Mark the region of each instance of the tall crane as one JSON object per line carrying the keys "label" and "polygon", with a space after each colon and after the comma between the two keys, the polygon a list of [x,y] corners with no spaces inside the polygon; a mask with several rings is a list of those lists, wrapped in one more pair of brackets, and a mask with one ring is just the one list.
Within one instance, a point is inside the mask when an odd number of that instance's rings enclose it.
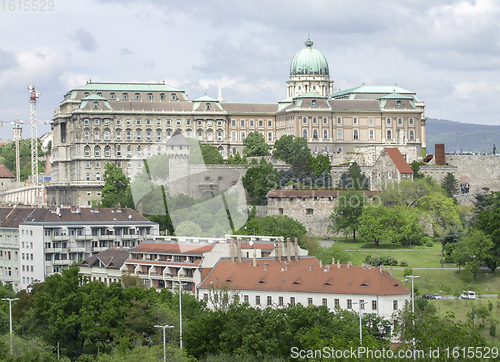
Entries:
{"label": "tall crane", "polygon": [[35,86],[31,85],[28,88],[30,92],[31,118],[30,125],[31,123],[31,151],[32,173],[32,185],[38,186],[38,153],[37,122],[37,113],[36,106],[37,98],[41,95],[36,91]]}

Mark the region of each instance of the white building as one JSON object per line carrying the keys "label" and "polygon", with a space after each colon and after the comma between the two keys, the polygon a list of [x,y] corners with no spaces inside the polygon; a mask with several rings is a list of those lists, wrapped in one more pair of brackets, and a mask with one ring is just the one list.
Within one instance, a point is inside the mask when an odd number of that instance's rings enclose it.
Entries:
{"label": "white building", "polygon": [[240,262],[227,259],[220,260],[211,271],[203,280],[198,288],[198,298],[204,300],[210,308],[216,308],[222,304],[220,291],[231,290],[227,297],[227,303],[235,299],[254,307],[260,308],[273,307],[277,308],[292,304],[326,306],[331,309],[339,308],[358,311],[360,303],[362,312],[376,314],[382,317],[390,319],[394,313],[403,308],[410,299],[411,293],[406,287],[381,268],[374,268],[342,264],[324,265],[314,257],[300,257],[291,261],[272,259],[246,259]]}
{"label": "white building", "polygon": [[19,271],[19,261],[20,257],[19,250],[19,223],[23,221],[35,209],[31,208],[22,209],[20,208],[0,208],[0,281],[4,284],[11,284],[16,291],[19,287],[20,278]]}

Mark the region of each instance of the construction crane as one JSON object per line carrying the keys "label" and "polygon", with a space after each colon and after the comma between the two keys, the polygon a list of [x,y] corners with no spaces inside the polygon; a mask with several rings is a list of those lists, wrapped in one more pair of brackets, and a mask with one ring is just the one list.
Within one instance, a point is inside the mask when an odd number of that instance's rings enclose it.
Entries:
{"label": "construction crane", "polygon": [[30,120],[31,128],[31,151],[32,173],[32,185],[38,186],[38,153],[37,122],[37,113],[36,106],[37,98],[41,95],[36,91],[35,86],[31,85],[28,88],[30,92],[30,102],[31,116]]}

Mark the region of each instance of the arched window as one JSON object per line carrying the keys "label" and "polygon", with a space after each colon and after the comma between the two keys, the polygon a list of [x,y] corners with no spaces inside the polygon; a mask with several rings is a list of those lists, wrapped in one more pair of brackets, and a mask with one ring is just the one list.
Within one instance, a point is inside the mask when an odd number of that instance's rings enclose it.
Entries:
{"label": "arched window", "polygon": [[121,140],[121,131],[116,131],[116,138],[117,140]]}
{"label": "arched window", "polygon": [[105,130],[104,135],[104,139],[106,140],[110,140],[110,134],[109,130]]}
{"label": "arched window", "polygon": [[84,92],[84,97],[88,97],[89,96],[89,92]]}
{"label": "arched window", "polygon": [[160,155],[161,153],[161,148],[160,144],[157,148],[157,154]]}
{"label": "arched window", "polygon": [[110,157],[110,146],[105,146],[104,151],[105,158],[106,157]]}
{"label": "arched window", "polygon": [[141,140],[141,132],[142,131],[138,130],[136,132],[136,138],[137,140]]}
{"label": "arched window", "polygon": [[116,154],[117,156],[121,156],[121,147],[122,146],[118,145],[116,147]]}
{"label": "arched window", "polygon": [[206,103],[206,110],[210,110],[210,103]]}
{"label": "arched window", "polygon": [[176,94],[175,93],[171,93],[171,98],[172,100],[176,100]]}
{"label": "arched window", "polygon": [[392,138],[392,132],[391,130],[387,130],[387,140],[391,140]]}
{"label": "arched window", "polygon": [[100,157],[100,153],[101,151],[100,146],[95,146],[94,149],[94,156],[96,157]]}
{"label": "arched window", "polygon": [[323,139],[328,139],[328,131],[329,130],[325,129],[323,131]]}
{"label": "arched window", "polygon": [[135,99],[138,99],[136,100],[140,99],[140,94],[139,93],[135,93]]}
{"label": "arched window", "polygon": [[318,131],[319,130],[315,129],[313,131],[313,137],[314,139],[318,139]]}
{"label": "arched window", "polygon": [[153,94],[152,93],[148,93],[148,99],[151,100],[153,99]]}
{"label": "arched window", "polygon": [[303,117],[303,122],[304,124],[307,123],[307,118],[305,117]]}
{"label": "arched window", "polygon": [[132,132],[128,131],[126,133],[126,139],[129,140],[131,139],[131,133]]}
{"label": "arched window", "polygon": [[156,137],[157,141],[160,141],[161,139],[161,131],[157,131],[156,133]]}
{"label": "arched window", "polygon": [[87,130],[85,131],[84,132],[84,138],[85,140],[89,140],[90,136],[90,132]]}
{"label": "arched window", "polygon": [[303,129],[303,138],[307,139],[308,137],[308,133],[307,129]]}
{"label": "arched window", "polygon": [[128,98],[128,94],[127,93],[123,93],[122,97],[123,95],[123,99],[127,99]]}
{"label": "arched window", "polygon": [[414,140],[415,139],[414,130],[410,130],[409,133],[409,138],[410,140]]}
{"label": "arched window", "polygon": [[115,99],[115,93],[111,92],[110,94],[110,98],[113,99]]}
{"label": "arched window", "polygon": [[152,132],[148,131],[146,133],[146,138],[149,142],[151,139],[151,133]]}
{"label": "arched window", "polygon": [[90,148],[88,145],[84,147],[84,155],[87,157],[91,156],[90,155]]}
{"label": "arched window", "polygon": [[95,130],[94,135],[94,140],[99,140],[99,131],[97,130]]}
{"label": "arched window", "polygon": [[161,101],[165,100],[165,95],[166,94],[162,93],[160,95],[160,100],[163,100]]}

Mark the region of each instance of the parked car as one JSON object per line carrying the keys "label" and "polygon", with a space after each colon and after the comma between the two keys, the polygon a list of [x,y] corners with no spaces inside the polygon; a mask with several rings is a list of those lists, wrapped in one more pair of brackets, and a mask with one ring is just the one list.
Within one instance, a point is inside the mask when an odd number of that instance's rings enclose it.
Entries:
{"label": "parked car", "polygon": [[423,293],[422,298],[427,299],[431,299],[431,295],[429,294],[424,294]]}
{"label": "parked car", "polygon": [[476,299],[475,292],[473,291],[463,291],[463,293],[461,295],[461,299],[470,299],[474,300]]}
{"label": "parked car", "polygon": [[436,293],[437,294],[433,294],[431,297],[431,299],[442,299],[441,295]]}

